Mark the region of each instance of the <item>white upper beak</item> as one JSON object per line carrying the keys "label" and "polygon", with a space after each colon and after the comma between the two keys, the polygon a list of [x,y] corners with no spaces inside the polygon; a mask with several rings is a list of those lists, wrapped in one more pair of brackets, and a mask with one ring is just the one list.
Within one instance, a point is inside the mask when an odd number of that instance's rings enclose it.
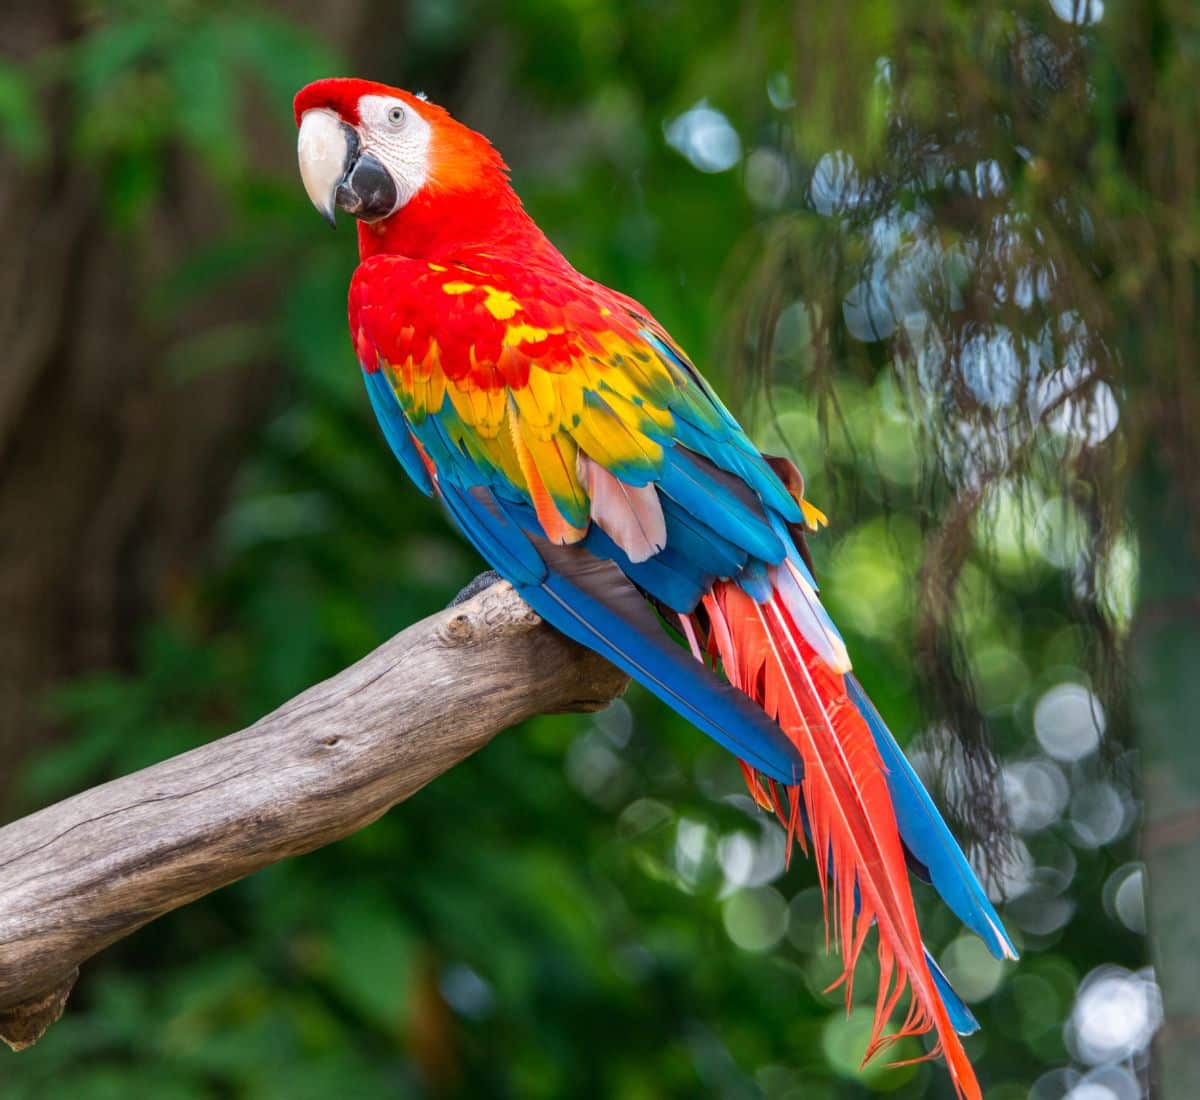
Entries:
{"label": "white upper beak", "polygon": [[297,146],[299,169],[304,188],[314,206],[330,224],[334,224],[335,199],[337,188],[345,173],[350,149],[346,127],[334,112],[320,107],[305,111],[300,123]]}

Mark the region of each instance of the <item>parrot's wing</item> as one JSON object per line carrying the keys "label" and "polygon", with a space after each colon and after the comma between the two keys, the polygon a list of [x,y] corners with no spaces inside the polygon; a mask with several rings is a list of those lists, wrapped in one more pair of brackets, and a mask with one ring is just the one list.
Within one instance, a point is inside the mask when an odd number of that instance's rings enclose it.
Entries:
{"label": "parrot's wing", "polygon": [[[361,265],[351,288],[351,326],[376,410],[401,461],[422,487],[427,488],[427,464],[470,482],[493,484],[501,495],[515,495],[534,508],[543,536],[555,544],[586,543],[595,554],[615,545],[621,567],[658,602],[678,612],[690,612],[714,578],[753,577],[789,556],[789,526],[806,523],[801,504],[665,332],[632,301],[595,284],[566,285],[562,274],[510,270],[505,277],[392,256],[378,256]],[[388,409],[390,395],[400,410]]]}

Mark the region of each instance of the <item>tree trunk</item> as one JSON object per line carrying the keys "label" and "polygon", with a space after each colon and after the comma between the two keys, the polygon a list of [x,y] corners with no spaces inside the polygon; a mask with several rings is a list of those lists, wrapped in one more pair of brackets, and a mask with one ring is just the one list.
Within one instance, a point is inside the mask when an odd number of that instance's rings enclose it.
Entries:
{"label": "tree trunk", "polygon": [[[240,457],[271,402],[282,367],[269,356],[181,381],[164,370],[165,352],[182,334],[270,316],[277,287],[269,279],[223,284],[198,307],[158,322],[145,307],[151,291],[185,257],[220,230],[224,203],[197,171],[175,171],[135,239],[114,229],[106,217],[96,167],[74,152],[69,129],[80,107],[63,81],[38,96],[47,126],[45,160],[30,165],[0,143],[0,345],[6,350],[0,377],[0,755],[0,815],[14,808],[12,781],[25,751],[54,732],[44,708],[46,694],[56,683],[96,669],[130,667],[140,626],[201,563]],[[69,4],[26,4],[0,6],[0,35],[7,61],[19,64],[71,42],[79,31]],[[289,5],[303,22],[337,20],[319,32],[334,47],[357,33],[363,4],[345,5],[334,17],[305,0]],[[294,172],[286,144],[266,143],[268,168]]]}
{"label": "tree trunk", "polygon": [[1161,1100],[1194,1100],[1200,1093],[1200,953],[1197,949],[1197,884],[1200,880],[1200,703],[1200,569],[1192,547],[1190,526],[1162,478],[1144,488],[1141,557],[1142,604],[1133,635],[1133,671],[1136,685],[1135,708],[1144,773],[1145,818],[1142,845],[1147,870],[1150,943],[1164,1002],[1164,1024],[1157,1041],[1156,1079]]}
{"label": "tree trunk", "polygon": [[1186,28],[1194,23],[1193,10],[1184,0],[1174,0],[1159,9],[1138,12],[1124,68],[1134,122],[1128,138],[1130,172],[1147,194],[1140,220],[1123,228],[1120,274],[1137,295],[1127,318],[1131,400],[1143,444],[1130,489],[1139,545],[1139,604],[1131,639],[1133,703],[1143,773],[1144,821],[1141,843],[1146,865],[1149,944],[1163,998],[1164,1021],[1155,1043],[1155,1095],[1165,1100],[1189,1100],[1200,1095],[1200,955],[1198,944],[1197,886],[1200,882],[1200,469],[1200,364],[1196,340],[1200,254],[1192,227],[1197,175],[1199,105],[1194,93],[1200,69],[1187,45]]}

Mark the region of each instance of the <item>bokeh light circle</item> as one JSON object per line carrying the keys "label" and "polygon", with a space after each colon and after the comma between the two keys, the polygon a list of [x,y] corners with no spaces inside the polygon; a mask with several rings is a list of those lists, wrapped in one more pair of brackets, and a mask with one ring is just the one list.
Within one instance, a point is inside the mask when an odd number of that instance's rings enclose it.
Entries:
{"label": "bokeh light circle", "polygon": [[1060,761],[1071,762],[1081,760],[1096,750],[1105,729],[1105,714],[1102,704],[1090,690],[1077,683],[1061,683],[1051,688],[1043,694],[1036,705],[1034,713],[1034,726],[1037,739],[1048,755]]}

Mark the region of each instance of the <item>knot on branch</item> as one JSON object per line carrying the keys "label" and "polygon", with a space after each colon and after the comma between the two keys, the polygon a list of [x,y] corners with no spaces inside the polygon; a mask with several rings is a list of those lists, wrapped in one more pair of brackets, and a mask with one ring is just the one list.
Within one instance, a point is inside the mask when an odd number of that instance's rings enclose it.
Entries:
{"label": "knot on branch", "polygon": [[446,622],[443,632],[444,639],[451,646],[463,645],[467,644],[474,638],[476,631],[470,614],[466,611],[460,611]]}

